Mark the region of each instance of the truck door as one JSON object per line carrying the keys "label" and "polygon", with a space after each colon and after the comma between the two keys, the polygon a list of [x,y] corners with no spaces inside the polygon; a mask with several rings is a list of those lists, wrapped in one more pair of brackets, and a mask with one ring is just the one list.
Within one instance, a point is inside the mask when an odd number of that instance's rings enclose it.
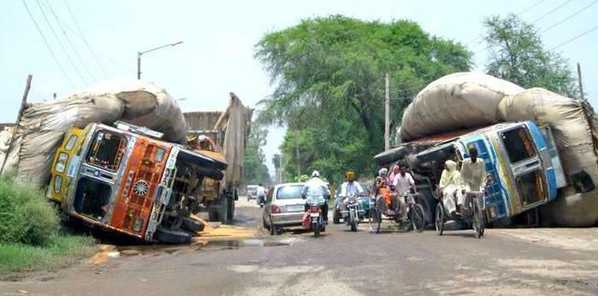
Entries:
{"label": "truck door", "polygon": [[546,202],[548,199],[547,182],[540,155],[539,150],[533,140],[529,129],[524,122],[500,131],[499,135],[503,148],[507,155],[517,196],[521,206],[525,210],[539,205]]}

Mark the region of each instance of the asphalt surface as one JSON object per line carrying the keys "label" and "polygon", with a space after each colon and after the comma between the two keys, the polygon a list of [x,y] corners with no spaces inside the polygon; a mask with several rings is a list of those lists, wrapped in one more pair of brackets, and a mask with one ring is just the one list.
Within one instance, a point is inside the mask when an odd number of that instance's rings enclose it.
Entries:
{"label": "asphalt surface", "polygon": [[[480,239],[474,239],[472,231],[454,231],[438,237],[433,230],[420,233],[394,231],[378,234],[369,233],[367,224],[361,224],[358,232],[351,232],[348,226],[330,224],[321,237],[317,238],[302,230],[285,230],[281,236],[269,236],[267,230],[262,231],[263,236],[255,239],[211,242],[200,248],[182,248],[175,251],[153,251],[134,256],[122,255],[103,264],[91,266],[87,260],[57,272],[38,272],[19,275],[0,283],[0,295],[280,295],[598,295],[598,273],[597,228],[569,229],[491,229]],[[240,199],[236,215],[238,225],[256,228],[261,227],[261,210],[254,203]]]}

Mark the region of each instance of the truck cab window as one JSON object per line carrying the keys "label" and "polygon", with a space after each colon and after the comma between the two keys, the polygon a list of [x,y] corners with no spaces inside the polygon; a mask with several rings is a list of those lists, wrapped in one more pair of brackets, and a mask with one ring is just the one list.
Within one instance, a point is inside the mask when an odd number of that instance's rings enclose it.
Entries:
{"label": "truck cab window", "polygon": [[531,140],[530,140],[524,127],[520,127],[509,131],[503,132],[501,135],[502,140],[509,157],[511,163],[514,164],[527,159],[535,156],[536,154]]}
{"label": "truck cab window", "polygon": [[96,134],[87,156],[86,161],[91,164],[111,171],[117,171],[124,154],[127,143],[126,137],[107,132],[101,131]]}

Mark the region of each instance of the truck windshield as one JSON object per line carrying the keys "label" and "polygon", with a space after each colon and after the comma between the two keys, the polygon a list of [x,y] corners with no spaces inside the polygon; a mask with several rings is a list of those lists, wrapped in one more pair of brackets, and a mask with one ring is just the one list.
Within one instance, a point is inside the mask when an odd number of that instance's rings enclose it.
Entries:
{"label": "truck windshield", "polygon": [[280,200],[283,199],[298,199],[302,198],[301,192],[304,186],[300,185],[291,185],[289,186],[285,186],[281,187],[277,190],[276,199]]}
{"label": "truck windshield", "polygon": [[528,136],[526,132],[526,128],[520,127],[509,131],[503,132],[501,135],[502,140],[509,157],[511,163],[513,164],[527,159],[535,156],[535,151],[533,145]]}
{"label": "truck windshield", "polygon": [[86,158],[87,163],[112,171],[118,170],[121,161],[125,152],[127,141],[125,137],[109,132],[99,131],[95,136]]}

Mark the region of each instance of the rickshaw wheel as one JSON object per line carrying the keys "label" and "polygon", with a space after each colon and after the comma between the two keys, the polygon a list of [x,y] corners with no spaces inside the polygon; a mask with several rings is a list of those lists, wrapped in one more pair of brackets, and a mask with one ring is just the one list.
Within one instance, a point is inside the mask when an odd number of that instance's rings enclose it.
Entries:
{"label": "rickshaw wheel", "polygon": [[412,207],[410,211],[409,217],[415,232],[422,232],[424,228],[425,222],[424,215],[424,211],[421,205],[416,203]]}
{"label": "rickshaw wheel", "polygon": [[377,233],[377,235],[380,231],[381,221],[381,214],[377,206],[373,205],[370,209],[369,224],[370,232]]}
{"label": "rickshaw wheel", "polygon": [[444,221],[445,223],[444,216],[444,212],[443,207],[441,203],[438,203],[436,207],[435,214],[435,227],[438,235],[443,235],[444,227]]}

